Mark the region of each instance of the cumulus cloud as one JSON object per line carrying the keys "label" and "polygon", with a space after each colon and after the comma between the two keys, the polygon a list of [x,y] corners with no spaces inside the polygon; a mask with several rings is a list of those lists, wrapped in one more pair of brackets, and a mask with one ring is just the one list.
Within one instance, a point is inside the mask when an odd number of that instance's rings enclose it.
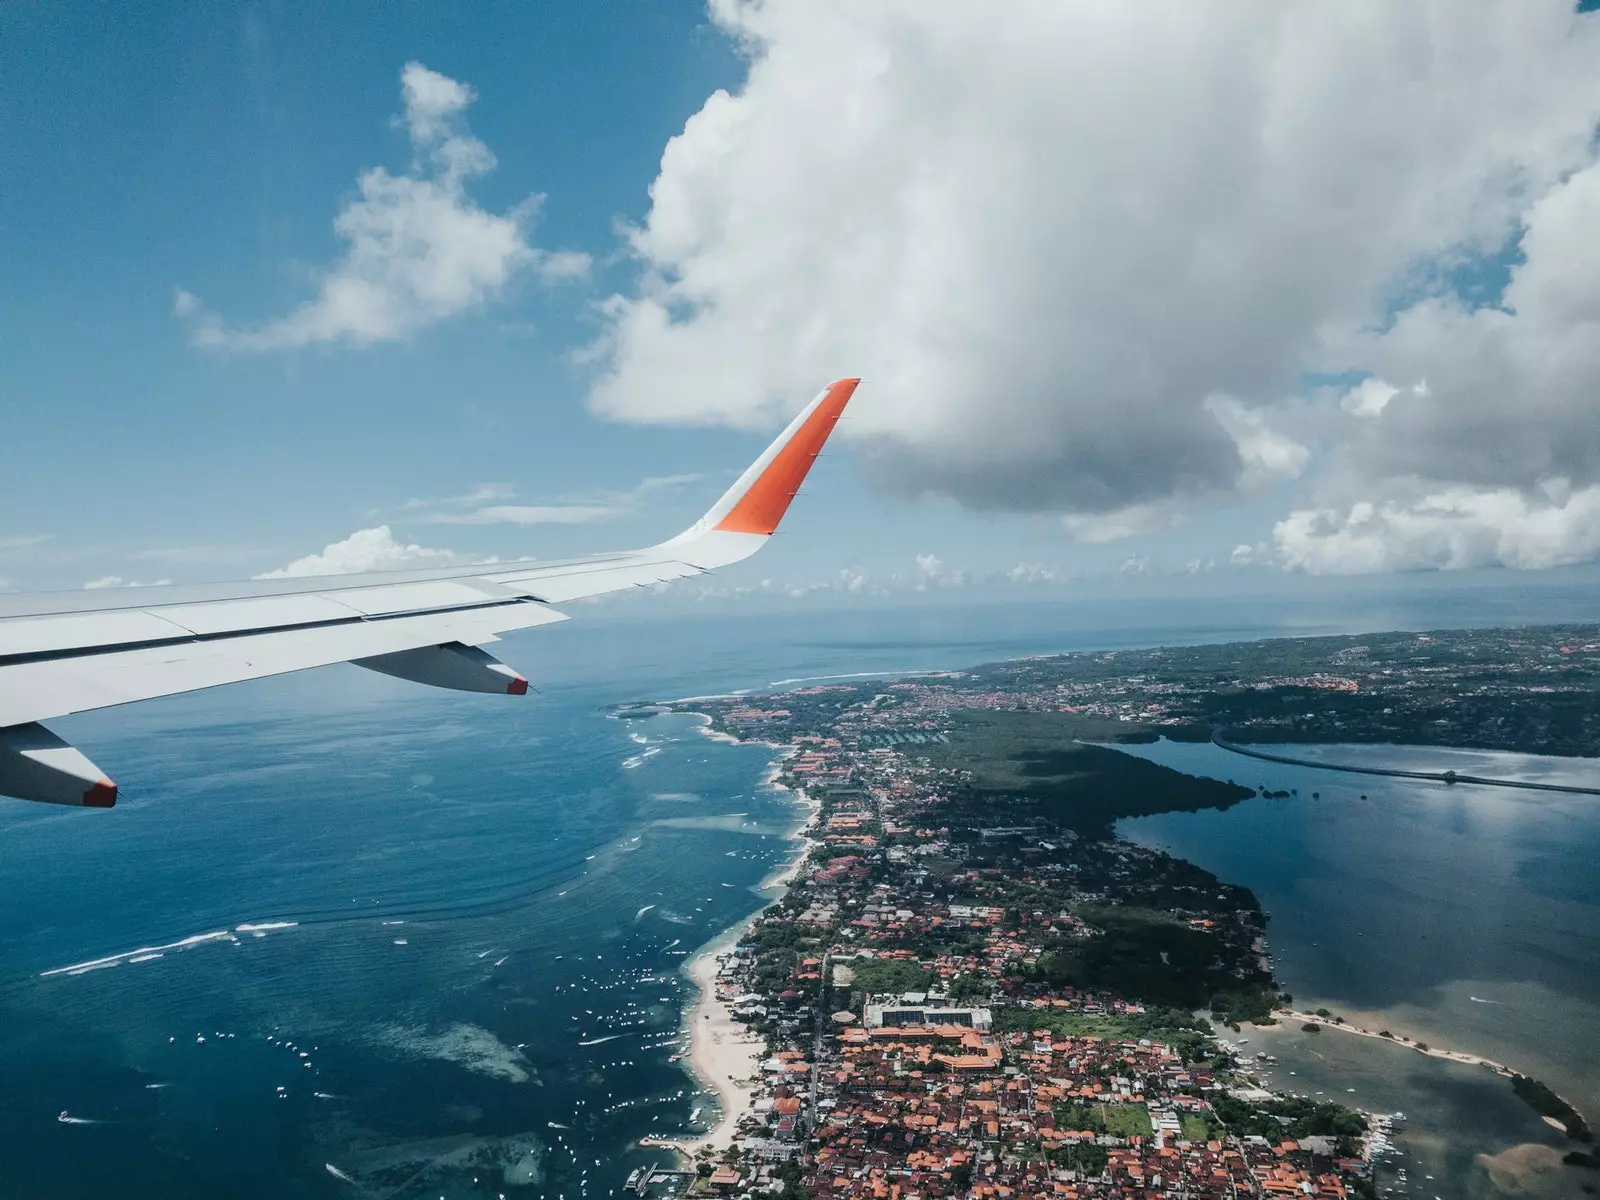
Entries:
{"label": "cumulus cloud", "polygon": [[544,251],[532,245],[528,236],[542,197],[532,196],[501,214],[482,209],[468,194],[468,183],[494,169],[497,161],[486,145],[466,132],[463,115],[476,96],[471,88],[412,61],[402,70],[403,118],[414,156],[409,169],[397,175],[380,166],[365,171],[358,180],[358,194],[337,215],[333,227],[345,246],[344,255],[321,273],[316,295],[289,314],[258,326],[233,325],[206,311],[197,297],[181,288],[175,292],[174,312],[190,323],[192,340],[199,346],[242,351],[272,351],[322,343],[361,345],[403,338],[424,327],[479,306],[504,292],[514,279],[526,273],[551,281],[583,276],[590,266],[586,254]]}
{"label": "cumulus cloud", "polygon": [[957,588],[965,586],[969,581],[968,572],[963,569],[951,569],[936,555],[930,553],[915,555],[915,571],[910,584],[916,591],[924,591],[930,588]]}
{"label": "cumulus cloud", "polygon": [[1348,352],[1386,378],[1426,378],[1426,385],[1395,394],[1345,447],[1344,472],[1365,482],[1403,473],[1483,487],[1531,487],[1560,476],[1579,486],[1600,481],[1600,421],[1595,420],[1596,393],[1600,386],[1600,340],[1594,336],[1600,305],[1600,168],[1592,164],[1541,195],[1524,213],[1518,246],[1522,261],[1513,266],[1500,305],[1472,307],[1456,296],[1428,297],[1400,311],[1388,329],[1357,340]]}
{"label": "cumulus cloud", "polygon": [[[606,303],[590,405],[627,420],[772,425],[835,374],[867,379],[845,426],[878,484],[910,493],[948,493],[973,508],[1058,512],[1079,518],[1078,535],[1104,539],[1154,528],[1196,499],[1298,478],[1336,491],[1304,503],[1343,512],[1406,481],[1531,491],[1547,476],[1596,481],[1600,422],[1580,422],[1600,377],[1600,340],[1579,333],[1600,309],[1593,133],[1600,115],[1600,16],[1576,13],[1570,0],[1482,0],[1468,22],[1450,0],[1400,5],[1282,5],[1263,0],[1184,0],[1145,6],[1021,2],[996,13],[958,0],[711,0],[712,17],[749,55],[740,87],[713,94],[665,149],[645,220],[627,234],[640,279]],[[1322,429],[1333,458],[1325,480],[1310,468],[1314,447],[1284,419],[1307,374],[1370,374]],[[1517,242],[1524,258],[1500,307],[1478,308],[1455,298],[1450,279]]]}
{"label": "cumulus cloud", "polygon": [[358,530],[345,539],[327,545],[320,554],[311,554],[295,560],[282,568],[256,575],[260,579],[347,574],[421,567],[450,565],[458,557],[451,551],[398,542],[387,525]]}
{"label": "cumulus cloud", "polygon": [[1274,539],[1281,559],[1288,568],[1319,574],[1345,574],[1424,569],[1456,569],[1491,566],[1541,568],[1573,564],[1600,557],[1600,484],[1561,495],[1532,497],[1514,489],[1473,490],[1462,486],[1428,494],[1410,502],[1358,502],[1345,511],[1329,509],[1295,511],[1274,527]]}
{"label": "cumulus cloud", "polygon": [[[1359,417],[1374,418],[1381,416],[1388,403],[1403,391],[1377,376],[1370,376],[1347,391],[1340,400],[1340,408]],[[1411,390],[1416,396],[1427,396],[1426,381],[1420,381]]]}
{"label": "cumulus cloud", "polygon": [[1260,486],[1278,479],[1294,479],[1304,471],[1310,458],[1310,449],[1289,437],[1270,429],[1263,413],[1249,409],[1232,397],[1212,396],[1205,401],[1205,407],[1234,442],[1240,463],[1239,484],[1245,487]]}
{"label": "cumulus cloud", "polygon": [[146,582],[128,580],[118,575],[110,574],[83,583],[84,590],[97,590],[109,588],[129,587],[133,588],[149,586],[165,586],[171,584],[172,580],[167,578]]}
{"label": "cumulus cloud", "polygon": [[1026,585],[1054,583],[1059,581],[1061,577],[1059,569],[1046,566],[1042,564],[1020,562],[1002,573],[1002,578],[1008,583]]}

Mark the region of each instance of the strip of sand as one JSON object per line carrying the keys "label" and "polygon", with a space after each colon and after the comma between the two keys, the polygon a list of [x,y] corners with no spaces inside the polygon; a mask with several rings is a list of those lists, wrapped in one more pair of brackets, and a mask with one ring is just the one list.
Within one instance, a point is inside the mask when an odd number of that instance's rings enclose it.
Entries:
{"label": "strip of sand", "polygon": [[[721,960],[748,930],[760,912],[720,936],[691,958],[683,969],[697,987],[698,997],[688,1015],[690,1042],[689,1064],[697,1078],[717,1093],[721,1115],[716,1127],[696,1139],[644,1138],[639,1145],[667,1148],[692,1157],[707,1149],[716,1154],[730,1147],[739,1122],[749,1110],[759,1090],[766,1053],[765,1040],[731,1015],[736,989],[729,984],[718,985]],[[821,806],[802,789],[793,789],[795,799],[807,807],[808,817],[794,836],[802,843],[793,858],[760,885],[760,891],[769,894],[769,904],[798,876],[816,842],[807,834]],[[775,763],[764,782],[777,787],[782,762]]]}

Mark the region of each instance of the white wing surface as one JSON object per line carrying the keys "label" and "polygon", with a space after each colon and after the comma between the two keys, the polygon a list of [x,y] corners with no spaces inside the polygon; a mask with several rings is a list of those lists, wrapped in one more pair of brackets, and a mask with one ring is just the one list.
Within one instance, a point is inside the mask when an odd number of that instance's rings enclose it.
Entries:
{"label": "white wing surface", "polygon": [[364,575],[265,580],[237,584],[129,589],[50,595],[0,596],[0,795],[90,807],[114,805],[116,788],[94,764],[39,723],[69,714],[345,661],[418,682],[459,689],[519,695],[527,691],[527,680],[479,648],[505,633],[567,619],[553,604],[698,575],[746,558],[767,543],[858,384],[847,378],[822,391],[697,523],[672,539],[648,548],[557,561]]}

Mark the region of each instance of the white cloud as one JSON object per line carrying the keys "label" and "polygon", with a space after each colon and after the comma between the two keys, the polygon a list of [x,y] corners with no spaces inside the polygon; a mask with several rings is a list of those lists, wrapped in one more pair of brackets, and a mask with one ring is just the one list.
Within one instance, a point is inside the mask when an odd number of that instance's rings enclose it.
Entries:
{"label": "white cloud", "polygon": [[434,513],[422,519],[429,523],[471,525],[504,524],[522,525],[559,524],[581,524],[614,519],[618,514],[617,509],[607,506],[512,505],[497,504],[480,507],[467,512],[453,513]]}
{"label": "white cloud", "polygon": [[[1360,417],[1376,418],[1381,415],[1387,405],[1402,390],[1375,376],[1370,376],[1347,391],[1339,402],[1342,409]],[[1422,394],[1426,394],[1425,385],[1420,385]]]}
{"label": "white cloud", "polygon": [[326,545],[321,553],[304,556],[279,569],[256,575],[258,579],[347,574],[421,567],[450,565],[457,557],[452,551],[402,543],[396,540],[387,524],[356,531],[344,540]]}
{"label": "white cloud", "polygon": [[587,255],[549,252],[534,247],[527,238],[542,197],[533,196],[499,215],[482,208],[467,193],[468,182],[491,171],[497,162],[485,143],[467,134],[462,116],[476,96],[471,88],[412,61],[401,72],[405,125],[415,158],[407,171],[397,175],[380,166],[364,171],[358,181],[359,194],[337,216],[333,227],[346,246],[343,256],[322,272],[316,296],[285,316],[255,327],[232,325],[205,311],[196,296],[180,288],[175,292],[175,313],[190,322],[196,345],[230,350],[269,351],[337,341],[359,346],[406,337],[424,327],[480,306],[504,292],[516,277],[530,273],[548,281],[582,277],[590,267]]}
{"label": "white cloud", "polygon": [[[1020,3],[997,12],[959,0],[712,0],[713,18],[750,57],[742,85],[713,94],[665,149],[647,217],[628,237],[642,271],[637,286],[608,300],[590,402],[599,413],[630,420],[770,425],[836,374],[867,379],[845,426],[878,482],[909,493],[949,493],[974,508],[1133,515],[1307,472],[1308,446],[1266,421],[1311,372],[1359,371],[1428,385],[1331,427],[1359,458],[1369,435],[1387,443],[1370,470],[1471,484],[1501,450],[1494,439],[1516,420],[1496,485],[1527,489],[1557,466],[1600,457],[1600,421],[1578,431],[1570,400],[1600,382],[1600,340],[1576,334],[1600,293],[1600,240],[1584,189],[1600,107],[1600,15],[1576,15],[1571,0],[1480,0],[1466,22],[1453,0],[1381,5],[1282,5],[1263,0],[1191,0],[1155,6]],[[1428,299],[1386,326],[1394,297],[1438,296],[1453,270],[1499,249],[1527,217],[1526,264],[1502,313]],[[1385,428],[1404,419],[1435,434],[1436,454]],[[1578,484],[1597,477],[1564,465]]]}
{"label": "white cloud", "polygon": [[1600,422],[1594,415],[1600,384],[1600,338],[1595,337],[1600,301],[1600,165],[1590,165],[1536,196],[1521,215],[1520,262],[1513,266],[1499,307],[1475,307],[1453,296],[1429,296],[1399,312],[1389,327],[1354,339],[1345,350],[1355,364],[1388,379],[1426,379],[1426,384],[1397,393],[1370,420],[1362,421],[1340,448],[1337,471],[1347,490],[1342,500],[1385,492],[1384,482],[1408,476],[1481,490],[1512,488],[1531,493],[1542,481],[1560,476],[1580,488],[1600,481]]}
{"label": "white cloud", "polygon": [[505,483],[483,483],[477,485],[465,494],[439,499],[410,498],[401,507],[401,511],[407,512],[440,508],[470,508],[511,499],[516,495],[515,486]]}
{"label": "white cloud", "polygon": [[84,590],[97,590],[111,588],[136,588],[150,586],[166,586],[172,584],[172,579],[164,578],[147,582],[133,581],[113,574],[103,576],[83,583]]}
{"label": "white cloud", "polygon": [[1297,510],[1275,526],[1274,540],[1285,567],[1317,574],[1347,574],[1426,569],[1456,569],[1491,566],[1542,568],[1578,563],[1600,557],[1600,485],[1572,492],[1553,486],[1535,498],[1514,489],[1475,490],[1461,486],[1420,496],[1410,501],[1358,502],[1346,509]]}
{"label": "white cloud", "polygon": [[1053,583],[1060,579],[1060,569],[1048,567],[1042,564],[1020,562],[1004,572],[1002,576],[1005,581],[1014,584],[1027,585]]}
{"label": "white cloud", "polygon": [[729,590],[712,587],[702,588],[699,597],[703,599],[729,597],[741,598],[760,593],[780,592],[792,599],[801,599],[818,593],[833,592],[855,595],[888,595],[889,588],[877,582],[870,573],[860,568],[848,567],[842,569],[831,579],[801,584],[775,585],[769,580],[763,580],[758,589],[740,587]]}
{"label": "white cloud", "polygon": [[518,525],[565,524],[586,524],[632,516],[658,495],[701,481],[705,476],[696,473],[644,478],[629,489],[602,489],[560,497],[563,503],[530,505],[504,503],[516,497],[516,489],[508,484],[495,483],[481,484],[464,495],[438,500],[409,499],[401,508],[410,519],[430,524],[465,525],[513,524]]}
{"label": "white cloud", "polygon": [[1075,540],[1091,544],[1102,544],[1172,528],[1182,523],[1185,514],[1175,503],[1165,500],[1126,506],[1103,513],[1069,514],[1062,518],[1062,525]]}
{"label": "white cloud", "polygon": [[1242,543],[1235,546],[1230,555],[1229,560],[1231,566],[1246,566],[1253,565],[1261,561],[1263,557],[1263,549],[1247,543]]}
{"label": "white cloud", "polygon": [[957,588],[965,586],[969,581],[968,573],[962,569],[949,569],[938,556],[930,553],[915,555],[916,572],[912,580],[912,587],[918,591],[924,591],[930,588]]}
{"label": "white cloud", "polygon": [[839,588],[849,594],[861,594],[869,590],[872,584],[871,576],[865,570],[846,568],[841,570],[838,582]]}
{"label": "white cloud", "polygon": [[1311,454],[1307,447],[1269,428],[1262,412],[1249,409],[1233,398],[1218,395],[1206,398],[1205,407],[1234,442],[1241,466],[1238,480],[1240,487],[1258,487],[1278,479],[1294,479],[1304,472]]}

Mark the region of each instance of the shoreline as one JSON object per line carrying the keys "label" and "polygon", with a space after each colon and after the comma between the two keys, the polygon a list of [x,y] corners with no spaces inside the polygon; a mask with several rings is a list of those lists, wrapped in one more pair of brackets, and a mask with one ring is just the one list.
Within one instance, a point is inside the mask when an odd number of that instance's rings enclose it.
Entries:
{"label": "shoreline", "polygon": [[[1324,1029],[1336,1030],[1390,1044],[1427,1056],[1471,1066],[1480,1066],[1505,1079],[1535,1079],[1498,1061],[1480,1055],[1437,1047],[1406,1035],[1375,1031],[1330,1018],[1294,1010],[1276,1010],[1272,1015],[1286,1026],[1291,1022],[1316,1025]],[[1582,1121],[1586,1122],[1584,1115],[1569,1100],[1551,1091],[1554,1096]],[[1541,1113],[1542,1120],[1564,1134],[1568,1132],[1566,1126],[1552,1117]]]}
{"label": "shoreline", "polygon": [[[790,837],[800,844],[795,854],[755,887],[758,893],[772,893],[757,911],[728,928],[694,954],[681,969],[696,986],[697,998],[685,1014],[690,1049],[682,1060],[698,1082],[715,1092],[721,1114],[715,1126],[704,1133],[688,1139],[648,1136],[639,1140],[639,1147],[664,1149],[691,1161],[708,1149],[713,1155],[729,1148],[739,1123],[748,1112],[760,1088],[766,1041],[732,1016],[732,1002],[718,993],[719,962],[798,875],[817,843],[809,834],[822,805],[803,789],[779,783],[783,763],[794,751],[794,747],[761,742],[777,753],[761,783],[788,792],[805,813]],[[705,714],[692,714],[702,718],[701,732],[712,740],[736,744],[749,744],[710,728],[711,718]]]}

